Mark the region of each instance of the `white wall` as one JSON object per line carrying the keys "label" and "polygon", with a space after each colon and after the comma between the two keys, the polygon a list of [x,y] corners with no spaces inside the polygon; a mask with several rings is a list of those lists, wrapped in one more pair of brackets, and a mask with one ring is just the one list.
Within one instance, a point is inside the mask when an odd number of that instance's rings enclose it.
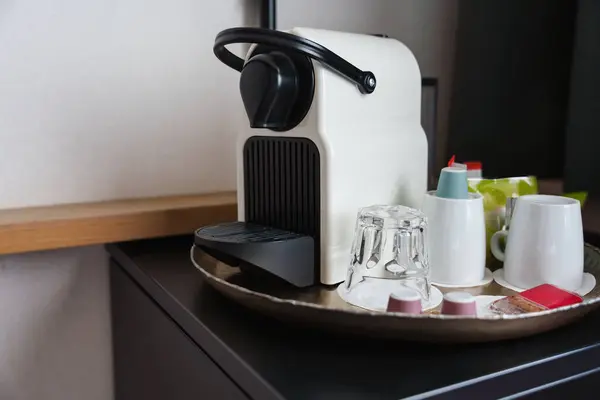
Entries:
{"label": "white wall", "polygon": [[[84,0],[0,0],[0,208],[5,208],[145,196],[218,191],[234,188],[233,140],[236,127],[245,122],[237,87],[237,73],[218,63],[211,50],[215,34],[222,29],[256,20],[255,0]],[[0,398],[13,400],[45,399],[110,399],[112,395],[108,299],[107,262],[101,247],[86,248],[0,257]],[[456,0],[279,0],[279,27],[283,29],[296,25],[373,33],[386,33],[403,41],[413,50],[424,74],[441,78],[442,130],[450,72]]]}
{"label": "white wall", "polygon": [[0,6],[0,208],[4,208],[143,196],[206,192],[232,189],[234,185],[234,164],[232,142],[236,124],[232,114],[242,115],[237,93],[236,72],[222,66],[212,53],[213,37],[222,29],[244,23],[244,1],[156,0],[2,0]]}

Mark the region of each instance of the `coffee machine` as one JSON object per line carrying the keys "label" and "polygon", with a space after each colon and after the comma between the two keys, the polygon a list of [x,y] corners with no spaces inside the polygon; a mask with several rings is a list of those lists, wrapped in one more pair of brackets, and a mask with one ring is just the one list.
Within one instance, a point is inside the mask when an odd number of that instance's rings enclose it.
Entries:
{"label": "coffee machine", "polygon": [[[197,229],[194,244],[227,263],[265,272],[299,288],[317,284],[332,285],[344,280],[348,265],[357,212],[362,207],[378,204],[399,204],[420,208],[427,183],[427,139],[420,124],[421,82],[419,67],[411,51],[399,41],[385,37],[297,27],[287,32],[256,28],[232,28],[218,33],[213,52],[226,65],[240,72],[240,93],[250,126],[240,129],[237,145],[237,183],[238,221]],[[232,53],[225,46],[236,43],[251,44],[244,60]]]}

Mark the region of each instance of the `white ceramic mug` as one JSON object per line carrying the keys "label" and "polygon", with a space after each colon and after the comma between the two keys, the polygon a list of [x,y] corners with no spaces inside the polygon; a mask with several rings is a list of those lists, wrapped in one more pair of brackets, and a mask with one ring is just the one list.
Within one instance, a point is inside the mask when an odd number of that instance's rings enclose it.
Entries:
{"label": "white ceramic mug", "polygon": [[422,210],[428,221],[428,228],[427,237],[429,262],[431,274],[431,282],[443,285],[463,285],[467,286],[476,284],[484,279],[486,250],[485,239],[485,228],[483,204],[483,199],[480,194],[470,193],[468,199],[454,199],[442,198],[435,196],[435,190],[425,194]]}
{"label": "white ceramic mug", "polygon": [[[504,263],[504,281],[518,288],[527,289],[546,283],[552,284],[566,290],[575,291],[581,287],[583,278],[584,248],[581,208],[578,200],[559,196],[543,195],[526,195],[518,198],[511,220],[509,230],[496,232],[491,238],[491,249],[494,256]],[[500,238],[506,238],[506,249],[502,250],[500,243]]]}

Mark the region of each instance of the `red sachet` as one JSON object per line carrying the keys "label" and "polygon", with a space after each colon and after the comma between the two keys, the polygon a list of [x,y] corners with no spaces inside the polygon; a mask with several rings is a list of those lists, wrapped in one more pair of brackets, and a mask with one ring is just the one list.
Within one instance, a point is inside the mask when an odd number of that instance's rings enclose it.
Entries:
{"label": "red sachet", "polygon": [[489,306],[493,311],[505,314],[519,314],[543,311],[579,303],[583,301],[582,297],[578,295],[549,284],[543,284],[528,290],[524,291],[517,295],[506,297],[495,301]]}

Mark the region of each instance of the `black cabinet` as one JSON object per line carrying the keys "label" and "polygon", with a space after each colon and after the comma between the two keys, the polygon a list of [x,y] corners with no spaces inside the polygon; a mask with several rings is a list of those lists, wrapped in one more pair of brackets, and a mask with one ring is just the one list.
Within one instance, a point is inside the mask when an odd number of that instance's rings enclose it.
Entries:
{"label": "black cabinet", "polygon": [[555,331],[523,339],[500,342],[449,346],[398,341],[365,340],[328,334],[321,331],[282,322],[255,313],[225,298],[206,284],[189,260],[189,250],[194,238],[187,237],[132,242],[108,246],[112,257],[111,280],[116,399],[266,399],[413,399],[516,399],[576,399],[584,397],[600,386],[600,312],[594,312],[580,322]]}
{"label": "black cabinet", "polygon": [[521,393],[520,398],[524,400],[555,400],[573,399],[597,397],[597,392],[600,388],[600,370],[597,369],[590,372],[584,373],[544,387],[540,388],[534,392],[529,392]]}
{"label": "black cabinet", "polygon": [[113,337],[115,380],[115,400],[135,399],[154,400],[172,399],[177,400],[222,399],[240,400],[248,398],[215,364],[192,339],[151,300],[134,282],[125,272],[113,264],[111,273],[113,329]]}

